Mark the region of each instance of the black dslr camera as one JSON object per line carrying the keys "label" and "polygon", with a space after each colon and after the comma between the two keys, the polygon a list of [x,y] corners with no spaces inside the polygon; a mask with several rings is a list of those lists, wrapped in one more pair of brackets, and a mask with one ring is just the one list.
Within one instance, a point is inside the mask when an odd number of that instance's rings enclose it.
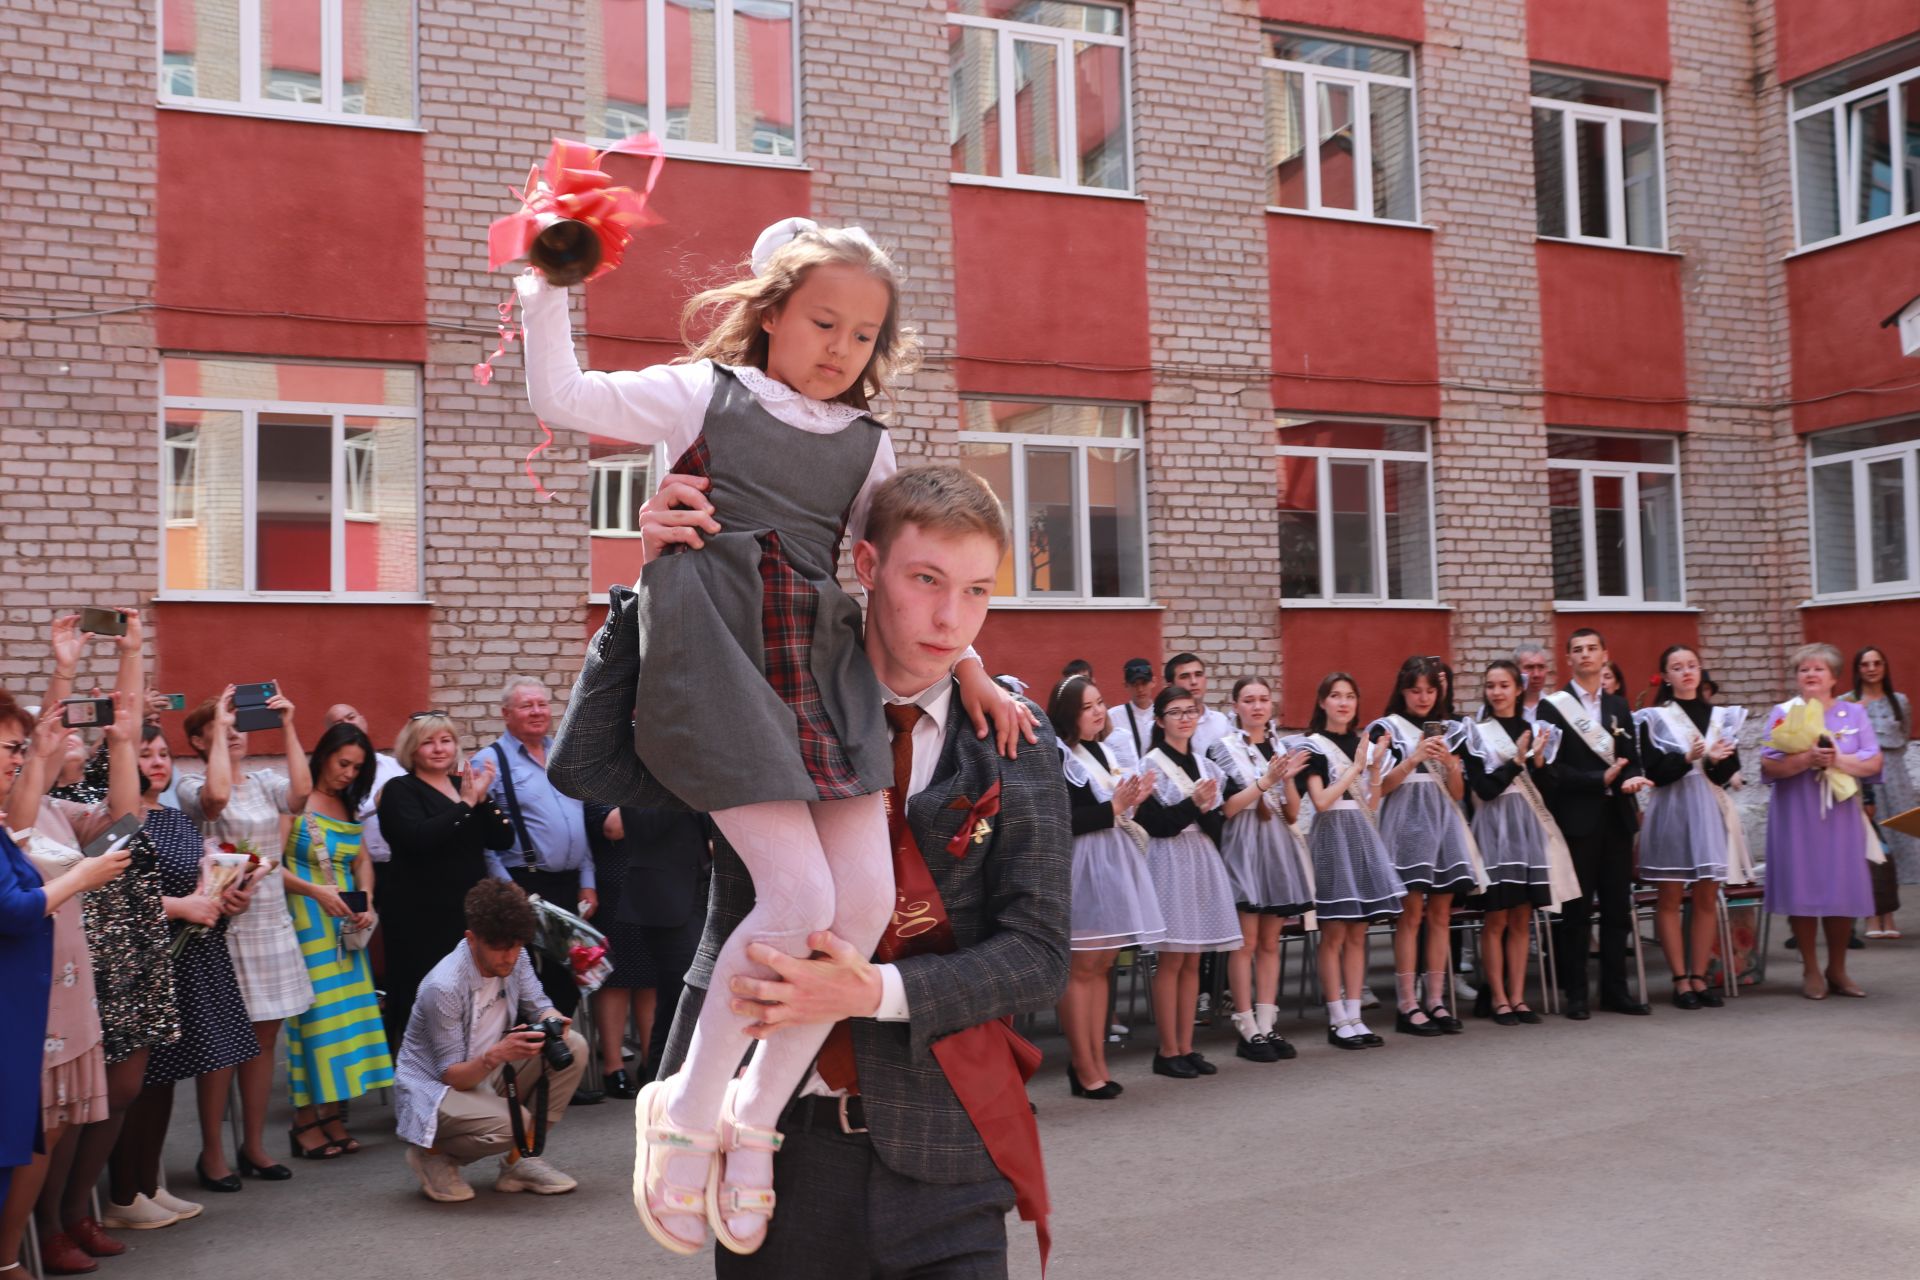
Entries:
{"label": "black dslr camera", "polygon": [[573,1055],[565,1040],[567,1025],[560,1017],[550,1017],[522,1029],[527,1031],[543,1034],[545,1039],[541,1052],[549,1069],[558,1070],[571,1066],[574,1060]]}

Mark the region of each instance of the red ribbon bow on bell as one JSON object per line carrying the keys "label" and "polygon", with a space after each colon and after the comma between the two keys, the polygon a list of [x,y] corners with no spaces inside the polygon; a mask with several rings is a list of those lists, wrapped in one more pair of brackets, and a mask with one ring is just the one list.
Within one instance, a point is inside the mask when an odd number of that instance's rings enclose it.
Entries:
{"label": "red ribbon bow on bell", "polygon": [[591,946],[575,944],[569,951],[571,966],[576,977],[585,977],[588,973],[607,953],[607,948],[603,946]]}
{"label": "red ribbon bow on bell", "polygon": [[[523,205],[519,211],[494,221],[489,228],[490,270],[527,255],[539,234],[557,221],[578,221],[589,228],[601,246],[601,261],[589,279],[603,275],[617,267],[635,229],[662,221],[646,207],[664,162],[664,148],[653,135],[639,133],[598,152],[583,142],[554,139],[544,167],[531,167],[525,190],[514,193]],[[653,160],[641,189],[613,185],[609,176],[597,166],[609,154],[644,155]]]}
{"label": "red ribbon bow on bell", "polygon": [[993,831],[992,819],[1000,812],[1001,783],[996,780],[979,799],[969,804],[963,795],[947,806],[952,809],[966,809],[966,813],[959,829],[947,845],[947,853],[956,858],[965,858],[970,848],[984,848]]}

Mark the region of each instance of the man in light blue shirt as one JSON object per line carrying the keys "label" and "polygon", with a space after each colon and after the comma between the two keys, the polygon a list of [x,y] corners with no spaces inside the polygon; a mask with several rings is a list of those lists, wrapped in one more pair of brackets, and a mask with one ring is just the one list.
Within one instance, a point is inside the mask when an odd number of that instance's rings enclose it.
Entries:
{"label": "man in light blue shirt", "polygon": [[[598,908],[594,869],[582,803],[555,790],[545,769],[551,744],[552,710],[548,689],[538,680],[523,676],[510,679],[503,690],[502,712],[506,733],[473,757],[469,767],[491,762],[497,774],[489,795],[515,826],[515,847],[501,854],[487,853],[489,869],[496,878],[514,880],[530,893],[590,918]],[[578,992],[571,975],[559,965],[546,961],[539,967],[543,986],[557,1008],[570,1016],[578,1006]]]}

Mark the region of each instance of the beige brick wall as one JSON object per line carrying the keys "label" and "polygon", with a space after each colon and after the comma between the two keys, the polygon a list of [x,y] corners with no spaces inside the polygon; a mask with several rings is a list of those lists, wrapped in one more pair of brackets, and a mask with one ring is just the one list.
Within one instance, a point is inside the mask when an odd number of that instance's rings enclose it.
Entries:
{"label": "beige brick wall", "polygon": [[145,599],[157,580],[158,512],[152,459],[157,450],[158,371],[150,312],[154,274],[153,5],[75,0],[58,6],[0,5],[0,221],[0,311],[17,318],[0,319],[0,575],[0,685],[34,702],[48,673],[47,628],[54,615],[94,601]]}

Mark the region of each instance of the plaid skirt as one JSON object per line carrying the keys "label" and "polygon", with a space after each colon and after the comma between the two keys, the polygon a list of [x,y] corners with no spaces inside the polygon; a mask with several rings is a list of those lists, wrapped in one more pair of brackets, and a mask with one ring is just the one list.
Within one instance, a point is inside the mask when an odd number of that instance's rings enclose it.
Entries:
{"label": "plaid skirt", "polygon": [[315,1003],[312,983],[287,906],[285,889],[276,869],[262,881],[248,910],[230,921],[227,940],[239,989],[251,1022],[276,1021],[304,1013]]}

